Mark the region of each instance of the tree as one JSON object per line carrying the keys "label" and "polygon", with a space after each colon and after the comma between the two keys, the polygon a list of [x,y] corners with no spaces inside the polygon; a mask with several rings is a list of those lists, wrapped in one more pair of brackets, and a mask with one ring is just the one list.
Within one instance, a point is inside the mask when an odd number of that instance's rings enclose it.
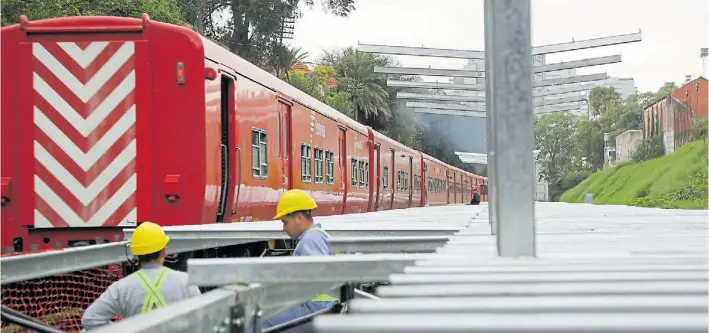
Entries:
{"label": "tree", "polygon": [[52,0],[3,0],[0,9],[2,13],[2,26],[18,23],[20,15],[26,15],[31,21],[56,17],[77,16],[115,16],[139,18],[144,13],[148,13],[153,20],[179,25],[184,25],[182,14],[174,1],[164,0],[113,0],[107,1],[85,0],[60,1]]}
{"label": "tree", "polygon": [[277,62],[277,71],[280,75],[281,70],[285,70],[286,82],[290,82],[290,71],[296,64],[301,63],[307,65],[311,63],[307,60],[309,56],[309,52],[303,51],[301,47],[295,47],[281,46],[277,49],[280,53]]}
{"label": "tree", "polygon": [[386,75],[374,73],[374,66],[391,66],[395,64],[392,58],[356,51],[351,47],[343,49],[325,53],[319,63],[333,67],[338,79],[338,90],[348,92],[352,97],[355,119],[366,124],[368,120],[372,120],[378,116],[391,117],[391,102],[386,88]]}
{"label": "tree", "polygon": [[[288,19],[296,19],[301,17],[302,13],[298,6],[302,4],[312,8],[315,4],[313,0],[201,0],[197,1],[183,0],[178,0],[178,4],[185,16],[193,26],[201,27],[205,36],[220,42],[228,46],[230,50],[245,59],[267,70],[277,71],[284,31],[284,22]],[[325,10],[337,16],[345,17],[355,10],[354,0],[320,0],[321,4]]]}
{"label": "tree", "polygon": [[600,122],[592,120],[586,120],[584,119],[579,122],[577,131],[574,134],[574,144],[575,144],[578,156],[585,157],[586,165],[586,169],[597,171],[603,167],[604,159],[604,143],[603,139],[604,133]]}
{"label": "tree", "polygon": [[543,179],[550,183],[557,183],[561,181],[568,171],[575,170],[578,165],[578,161],[575,157],[576,148],[572,139],[578,126],[578,117],[572,114],[559,112],[546,114],[539,118],[535,119],[534,130],[536,147],[540,151],[537,156],[537,160],[541,165],[540,179]]}
{"label": "tree", "polygon": [[615,90],[613,87],[595,87],[590,92],[588,97],[590,110],[593,116],[606,115],[612,115],[619,111],[622,101],[619,94]]}

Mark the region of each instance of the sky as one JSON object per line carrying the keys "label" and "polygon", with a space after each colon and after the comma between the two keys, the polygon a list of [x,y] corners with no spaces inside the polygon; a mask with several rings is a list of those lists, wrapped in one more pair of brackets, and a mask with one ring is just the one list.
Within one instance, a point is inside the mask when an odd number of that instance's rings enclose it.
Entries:
{"label": "sky", "polygon": [[[685,75],[702,76],[703,64],[699,56],[700,48],[709,46],[709,0],[532,0],[532,45],[536,46],[585,39],[611,36],[641,31],[643,40],[639,42],[547,55],[547,62],[552,63],[619,54],[623,55],[621,63],[577,69],[577,74],[586,74],[607,72],[610,76],[634,78],[639,91],[656,91],[664,82],[673,81],[679,84],[684,82]],[[314,60],[325,50],[362,44],[376,44],[476,50],[484,50],[483,0],[355,0],[356,9],[348,18],[340,18],[324,12],[318,0],[312,9],[304,8],[304,16],[296,22],[291,45],[302,47]],[[402,56],[394,56],[406,67],[461,68],[466,61],[458,59]]]}

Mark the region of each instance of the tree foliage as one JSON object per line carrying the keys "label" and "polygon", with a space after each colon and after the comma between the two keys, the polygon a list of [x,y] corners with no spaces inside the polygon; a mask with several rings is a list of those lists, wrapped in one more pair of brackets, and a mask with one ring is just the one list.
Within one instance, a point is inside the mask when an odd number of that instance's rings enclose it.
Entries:
{"label": "tree foliage", "polygon": [[3,26],[19,23],[19,15],[25,15],[31,20],[37,20],[56,17],[75,16],[105,16],[138,17],[147,12],[153,20],[180,25],[184,25],[184,21],[180,10],[174,1],[158,0],[3,0],[0,8]]}
{"label": "tree foliage", "polygon": [[539,118],[535,119],[534,131],[536,146],[539,151],[537,158],[542,167],[539,177],[550,183],[554,183],[558,182],[570,171],[574,169],[575,165],[575,148],[572,138],[578,126],[578,117],[572,114],[566,113],[551,113],[546,114]]}
{"label": "tree foliage", "polygon": [[[537,158],[541,165],[540,177],[550,183],[550,196],[554,199],[562,192],[587,177],[589,173],[602,169],[604,165],[604,135],[608,135],[612,146],[614,144],[616,136],[628,130],[643,130],[643,112],[644,108],[667,96],[678,87],[674,82],[666,82],[655,92],[645,92],[633,94],[623,100],[613,87],[596,87],[589,92],[589,116],[576,116],[568,114],[547,114],[537,119],[535,123],[536,147],[541,151]],[[642,139],[630,157],[637,162],[655,158],[664,155],[664,147],[661,135]],[[691,135],[696,139],[707,139],[707,120],[695,120]],[[649,124],[654,127],[660,124]]]}

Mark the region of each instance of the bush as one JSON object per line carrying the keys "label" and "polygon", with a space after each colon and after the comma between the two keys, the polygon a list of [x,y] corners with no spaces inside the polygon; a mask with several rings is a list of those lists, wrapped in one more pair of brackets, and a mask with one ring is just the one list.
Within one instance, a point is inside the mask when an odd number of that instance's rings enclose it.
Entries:
{"label": "bush", "polygon": [[698,118],[694,118],[693,126],[692,131],[692,136],[694,140],[707,140],[708,132],[708,123],[707,119]]}
{"label": "bush", "polygon": [[587,178],[592,174],[590,171],[572,171],[563,178],[561,182],[561,188],[563,191],[567,191],[580,183]]}
{"label": "bush", "polygon": [[648,138],[645,138],[638,143],[635,151],[632,153],[631,158],[634,162],[641,162],[660,157],[664,155],[664,146],[661,135],[655,135]]}

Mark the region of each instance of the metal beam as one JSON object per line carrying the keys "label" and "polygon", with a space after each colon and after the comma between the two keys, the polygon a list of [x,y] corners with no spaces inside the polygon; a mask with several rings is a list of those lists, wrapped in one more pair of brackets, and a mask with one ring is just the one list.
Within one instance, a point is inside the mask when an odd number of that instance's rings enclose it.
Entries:
{"label": "metal beam", "polygon": [[462,116],[482,118],[486,118],[486,112],[469,111],[447,110],[436,109],[422,108],[414,108],[414,112],[417,113],[434,114],[441,115]]}
{"label": "metal beam", "polygon": [[541,313],[545,312],[564,313],[602,313],[635,312],[653,313],[664,312],[675,312],[706,313],[709,309],[706,298],[693,296],[657,295],[644,295],[631,297],[615,295],[594,295],[590,296],[570,296],[566,297],[558,296],[543,297],[525,296],[473,298],[456,298],[444,299],[427,297],[411,298],[379,298],[375,300],[365,299],[354,299],[349,304],[349,313],[434,313],[438,314],[461,313]]}
{"label": "metal beam", "polygon": [[[401,88],[411,88],[434,89],[457,90],[485,91],[485,84],[460,84],[440,82],[423,82],[395,80],[387,80],[387,86]],[[594,74],[589,74],[543,80],[533,82],[533,87],[542,87],[577,83],[599,81],[609,79],[607,73],[598,73]]]}
{"label": "metal beam", "polygon": [[[445,95],[419,94],[413,93],[397,92],[397,98],[406,99],[415,99],[431,101],[473,102],[480,103],[485,102],[485,97],[475,96]],[[534,107],[553,105],[583,101],[587,100],[586,96],[579,95],[577,96],[571,96],[560,98],[549,98],[534,103]],[[418,102],[407,102],[407,107],[432,108],[459,110],[469,110],[462,108],[458,108],[459,104],[445,104],[435,103],[436,106],[428,106],[428,104],[434,105],[434,103]],[[472,106],[477,109],[472,111],[482,111],[482,108],[477,108],[477,106]],[[449,105],[451,106],[439,107],[441,105]],[[462,106],[471,106],[471,105],[462,104]],[[427,106],[423,106],[422,104],[426,104]]]}
{"label": "metal beam", "polygon": [[532,72],[534,72],[531,55],[531,0],[497,1],[486,0],[486,20],[485,25],[490,27],[491,34],[486,34],[486,39],[491,37],[487,51],[491,54],[492,62],[489,68],[490,80],[490,102],[489,115],[492,127],[488,129],[492,135],[494,151],[492,167],[495,175],[492,182],[495,205],[490,213],[497,219],[497,248],[499,256],[508,257],[520,257],[535,256],[535,214],[533,197],[534,189],[534,160],[532,153],[534,146],[533,124],[534,116]]}
{"label": "metal beam", "polygon": [[468,105],[456,104],[431,103],[421,102],[410,102],[406,101],[406,107],[415,108],[424,108],[444,110],[467,111],[486,112],[484,105],[481,107]]}
{"label": "metal beam", "polygon": [[[357,51],[367,53],[372,53],[400,55],[450,58],[469,59],[485,59],[485,52],[474,50],[446,49],[419,47],[367,44],[358,44]],[[638,42],[642,40],[642,36],[641,32],[590,39],[538,46],[532,48],[532,55],[548,54],[614,45],[627,43]]]}
{"label": "metal beam", "polygon": [[390,274],[403,272],[404,267],[412,265],[416,260],[424,260],[436,254],[367,254],[347,255],[335,256],[305,256],[283,257],[241,258],[196,259],[189,259],[187,263],[188,283],[192,285],[207,286],[218,286],[245,283],[262,283],[266,284],[281,283],[340,283],[353,282],[384,281],[388,280]]}
{"label": "metal beam", "polygon": [[481,78],[485,77],[484,71],[479,71],[463,69],[444,69],[426,68],[404,67],[390,67],[374,66],[374,73],[390,74],[409,75],[438,76],[456,77],[475,78]]}
{"label": "metal beam", "polygon": [[[455,104],[431,103],[417,102],[407,102],[405,106],[413,108],[415,113],[422,113],[448,115],[455,115],[477,117],[487,117],[486,111],[477,111],[481,108],[474,106]],[[577,103],[573,104],[550,104],[543,107],[541,106],[534,108],[534,114],[540,114],[580,110],[581,105]],[[571,101],[573,98],[569,98]]]}
{"label": "metal beam", "polygon": [[450,95],[443,95],[423,94],[415,93],[397,92],[397,98],[402,99],[428,100],[431,101],[448,101],[471,102],[485,102],[485,96],[472,96]]}
{"label": "metal beam", "polygon": [[433,253],[437,248],[446,244],[449,240],[451,236],[420,236],[418,237],[339,237],[341,238],[334,237],[329,239],[330,254],[345,253]]}
{"label": "metal beam", "polygon": [[488,313],[426,314],[355,314],[343,316],[324,316],[316,317],[313,322],[316,332],[341,333],[399,333],[422,332],[452,333],[471,332],[503,332],[507,333],[538,332],[594,332],[605,333],[638,332],[656,333],[661,332],[692,333],[707,332],[707,313],[669,313],[653,314],[631,313],[527,313],[508,314]]}
{"label": "metal beam", "polygon": [[[408,75],[439,76],[473,78],[481,78],[485,77],[485,72],[465,69],[444,69],[426,68],[404,67],[390,67],[374,66],[374,73]],[[579,68],[603,65],[608,64],[618,63],[622,61],[621,55],[614,55],[610,56],[598,57],[572,61],[533,66],[533,73],[540,73]]]}

